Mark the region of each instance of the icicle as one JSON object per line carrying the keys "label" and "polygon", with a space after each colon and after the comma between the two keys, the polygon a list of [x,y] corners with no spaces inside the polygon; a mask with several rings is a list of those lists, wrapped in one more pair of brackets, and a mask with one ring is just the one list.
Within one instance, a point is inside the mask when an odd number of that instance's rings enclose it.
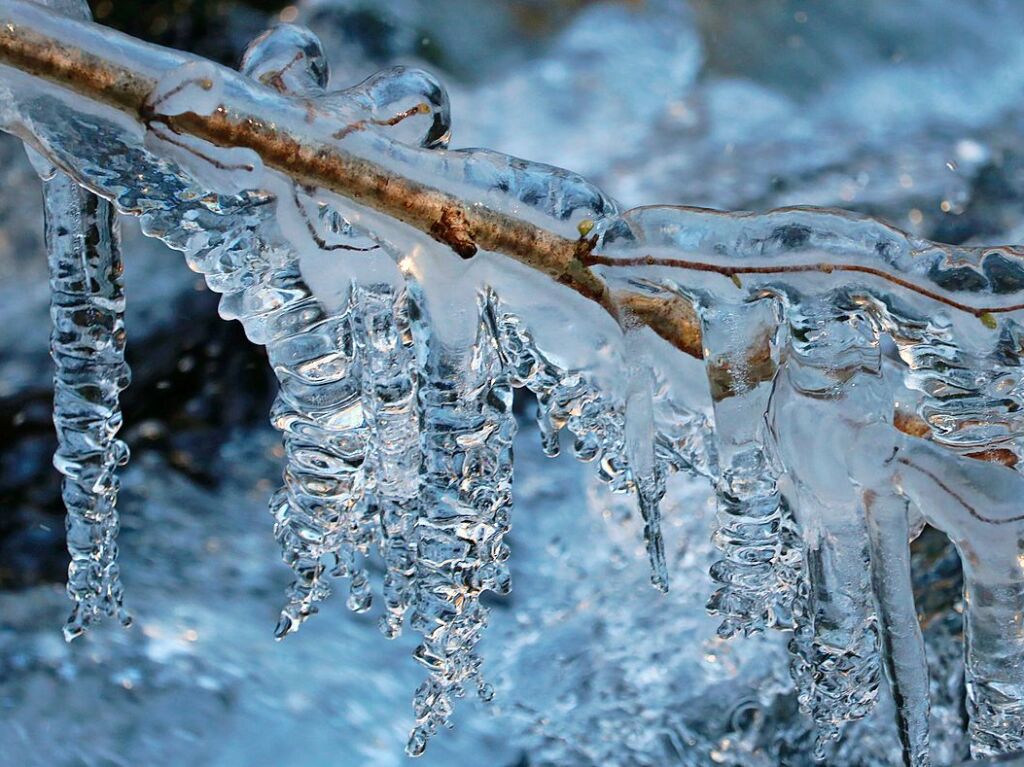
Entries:
{"label": "icicle", "polygon": [[[526,387],[536,395],[538,403],[536,415],[543,451],[552,458],[559,453],[559,431],[564,427],[574,434],[573,453],[582,461],[598,461],[598,477],[615,492],[636,492],[643,521],[645,541],[652,570],[652,582],[658,590],[667,591],[668,582],[658,505],[664,493],[666,473],[671,469],[690,469],[707,464],[702,437],[694,438],[699,428],[706,425],[676,403],[659,402],[658,416],[665,415],[665,424],[655,422],[654,371],[646,365],[631,369],[624,403],[600,392],[581,372],[560,368],[537,347],[531,334],[519,318],[498,306],[496,312],[499,344],[514,385]],[[676,429],[671,436],[661,431],[661,427]]]}
{"label": "icicle", "polygon": [[[116,617],[126,627],[132,619],[124,608],[116,539],[120,525],[116,506],[119,484],[117,469],[129,461],[128,447],[116,437],[122,423],[119,395],[128,385],[131,375],[124,358],[125,347],[123,266],[120,249],[119,226],[113,206],[80,187],[30,148],[27,153],[43,180],[45,232],[50,277],[51,355],[55,363],[53,417],[59,443],[53,463],[63,476],[62,494],[66,512],[67,543],[70,556],[67,590],[75,605],[64,629],[65,640],[73,641],[104,615]],[[91,18],[88,4],[81,0],[48,0],[40,3],[82,20]]]}
{"label": "icicle", "polygon": [[[265,330],[268,354],[281,386],[271,420],[284,434],[286,459],[285,486],[270,500],[284,559],[296,575],[275,632],[278,639],[297,629],[330,592],[326,573],[350,579],[349,609],[364,611],[371,605],[371,590],[368,575],[358,561],[377,540],[378,529],[373,508],[367,503],[365,461],[369,435],[363,414],[360,363],[352,334],[352,305],[331,315],[325,312],[294,268],[249,272],[255,284],[226,298],[221,309]],[[326,58],[315,35],[299,27],[283,26],[270,31],[253,42],[243,57],[243,71],[251,77],[270,82],[284,92],[290,85],[302,94],[321,88],[327,76]],[[348,230],[330,232],[344,240]]]}
{"label": "icicle", "polygon": [[957,547],[964,570],[964,588],[967,704],[971,753],[976,759],[1024,750],[1024,731],[1019,724],[1024,718],[1024,580],[1024,519],[1020,502],[1024,489],[1024,481],[1019,474],[1001,465],[958,457],[929,442],[906,439],[892,461],[899,473],[900,488],[915,502],[929,522],[945,532]]}
{"label": "icicle", "polygon": [[644,525],[644,534],[651,571],[651,579],[654,586],[664,593],[668,591],[669,581],[661,529],[661,518],[659,504],[665,492],[665,469],[656,459],[655,452],[656,435],[653,396],[653,375],[648,367],[631,369],[625,409],[625,440],[629,465],[637,493],[639,506]]}
{"label": "icicle", "polygon": [[[992,328],[991,336],[972,343],[962,337],[945,315],[922,315],[897,302],[876,300],[871,305],[879,323],[891,334],[907,367],[905,385],[921,394],[917,409],[930,429],[929,437],[948,451],[943,453],[922,444],[903,448],[893,462],[900,471],[903,489],[918,504],[923,517],[953,538],[964,568],[964,585],[968,730],[974,756],[993,756],[1024,747],[1020,734],[1024,713],[1024,675],[1006,670],[1024,667],[1024,641],[1020,640],[1019,619],[1010,619],[1009,630],[1005,610],[1022,603],[1018,588],[991,587],[1020,565],[1020,535],[997,535],[1001,541],[1016,538],[1018,546],[988,546],[982,542],[994,532],[984,526],[1010,524],[997,518],[1014,518],[1014,509],[1001,496],[1012,482],[1002,475],[1007,469],[988,466],[985,462],[956,460],[952,454],[998,461],[1020,469],[1024,446],[1021,440],[1021,412],[1024,399],[1019,385],[1023,336],[1019,323],[1009,319]],[[976,508],[989,508],[987,524],[976,517]],[[975,497],[975,488],[991,489],[991,493]],[[1019,504],[1021,488],[1012,491]],[[973,552],[983,550],[982,560]]]}
{"label": "icicle", "polygon": [[[930,682],[923,638],[917,615],[910,566],[909,530],[907,501],[896,494],[887,479],[879,493],[869,488],[862,494],[871,542],[871,574],[882,628],[883,658],[894,701],[905,767],[927,767],[929,763],[929,694]],[[875,452],[874,460],[885,457]]]}
{"label": "icicle", "polygon": [[365,469],[372,483],[368,489],[380,520],[381,539],[380,547],[386,570],[383,588],[386,612],[380,619],[381,630],[389,637],[398,636],[413,597],[415,569],[415,528],[421,512],[419,477],[421,464],[418,389],[414,352],[404,291],[397,294],[389,285],[353,287],[353,302],[359,311],[353,315],[355,345],[361,360],[363,406],[369,437]]}
{"label": "icicle", "polygon": [[522,320],[498,306],[496,310],[499,344],[514,385],[528,388],[538,399],[536,416],[543,452],[552,457],[559,454],[559,433],[563,427],[574,433],[574,453],[581,461],[600,459],[598,476],[616,492],[636,491],[645,528],[645,540],[652,569],[652,583],[661,590],[667,590],[668,582],[658,507],[669,470],[684,470],[705,475],[709,470],[709,426],[704,418],[675,402],[656,382],[653,368],[633,369],[625,403],[619,403],[597,390],[580,371],[572,372],[558,366],[540,350]]}
{"label": "icicle", "polygon": [[[871,581],[881,630],[882,658],[893,700],[905,767],[928,767],[930,763],[930,677],[923,635],[919,622],[910,563],[910,541],[919,534],[923,521],[920,515],[912,514],[908,501],[898,490],[892,458],[897,453],[898,435],[892,424],[895,401],[881,367],[882,359],[864,364],[865,358],[856,361],[855,374],[850,373],[850,350],[860,346],[870,347],[871,341],[861,333],[852,333],[853,345],[841,340],[836,362],[847,367],[837,369],[838,388],[846,389],[840,410],[842,425],[849,438],[845,446],[847,473],[859,494],[870,546]],[[859,326],[866,317],[858,312],[846,321]]]}
{"label": "icicle", "polygon": [[417,313],[417,337],[420,344],[420,397],[424,462],[422,478],[423,506],[417,525],[416,595],[410,624],[425,637],[414,655],[431,673],[416,693],[414,704],[417,722],[407,748],[410,755],[420,755],[438,726],[448,723],[453,700],[465,694],[464,684],[475,679],[480,696],[487,701],[494,693],[482,679],[475,647],[487,620],[488,609],[480,602],[480,593],[488,590],[503,594],[509,592],[508,549],[503,540],[509,528],[512,470],[512,443],[516,427],[512,411],[512,388],[498,350],[493,297],[488,295],[481,299],[479,328],[475,340],[467,346],[452,346],[430,336],[429,322],[421,305]]}
{"label": "icicle", "polygon": [[51,352],[55,365],[54,420],[59,441],[54,464],[64,476],[63,497],[67,512],[67,539],[71,558],[67,591],[76,604],[63,633],[69,641],[81,634],[102,615],[115,616],[126,626],[132,621],[122,605],[123,593],[118,567],[116,538],[119,524],[116,503],[119,486],[116,469],[128,461],[128,448],[116,435],[123,421],[118,398],[130,381],[125,356],[123,269],[113,208],[59,172],[44,183],[46,234],[50,273],[52,334]]}
{"label": "icicle", "polygon": [[[775,450],[793,486],[794,511],[803,537],[807,593],[795,602],[795,633],[790,645],[793,655],[792,670],[801,706],[817,725],[816,756],[824,759],[828,742],[839,737],[841,724],[865,717],[876,703],[880,681],[879,630],[870,581],[870,539],[856,488],[851,484],[848,452],[866,425],[892,417],[892,397],[880,372],[881,360],[876,330],[860,313],[834,306],[845,301],[832,296],[791,302],[787,309],[790,342],[784,365],[777,376],[767,416]],[[872,446],[885,458],[884,447]]]}
{"label": "icicle", "polygon": [[369,435],[365,424],[361,394],[360,364],[352,339],[351,304],[346,311],[326,317],[295,274],[290,290],[302,296],[278,322],[276,330],[292,330],[269,341],[267,350],[281,385],[271,420],[284,434],[286,459],[285,485],[270,502],[276,521],[275,530],[287,562],[297,574],[276,631],[278,639],[296,629],[331,591],[325,577],[329,561],[333,560],[332,576],[351,578],[348,608],[362,612],[370,607],[371,592],[367,573],[357,562],[376,540],[376,523],[366,501],[364,463]]}
{"label": "icicle", "polygon": [[793,628],[793,608],[801,581],[802,558],[798,532],[788,504],[779,491],[777,483],[779,472],[766,453],[763,420],[756,415],[766,411],[778,362],[773,341],[778,321],[773,301],[763,300],[746,304],[707,309],[701,314],[705,359],[715,414],[715,437],[719,459],[719,476],[716,486],[718,509],[714,541],[725,557],[711,567],[711,576],[720,586],[708,602],[709,612],[723,616],[718,635],[728,637],[740,632],[748,635],[767,628],[788,629]]}

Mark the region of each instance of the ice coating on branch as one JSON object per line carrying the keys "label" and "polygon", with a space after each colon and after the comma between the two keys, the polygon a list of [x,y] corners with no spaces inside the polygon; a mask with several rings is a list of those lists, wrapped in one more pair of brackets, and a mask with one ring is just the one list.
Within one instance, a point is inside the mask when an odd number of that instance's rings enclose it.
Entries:
{"label": "ice coating on branch", "polygon": [[119,487],[117,469],[128,461],[128,446],[116,437],[123,421],[118,397],[131,377],[124,359],[125,342],[123,270],[116,217],[111,205],[85,190],[60,172],[44,184],[46,236],[50,274],[52,334],[50,351],[55,364],[53,417],[59,439],[53,465],[64,475],[62,494],[67,513],[67,540],[71,559],[66,590],[76,604],[63,632],[70,642],[104,615],[116,617],[125,626],[132,621],[123,607],[123,591],[117,559],[118,514],[116,504]]}
{"label": "ice coating on branch", "polygon": [[[927,763],[927,698],[925,660],[909,594],[907,502],[893,495],[890,470],[870,470],[844,455],[892,456],[893,442],[861,436],[888,430],[894,404],[880,373],[878,331],[890,333],[906,364],[905,384],[923,395],[917,404],[936,441],[966,455],[1017,463],[1017,323],[999,315],[1019,302],[1017,252],[1007,248],[954,248],[916,240],[887,226],[838,212],[795,209],[760,215],[730,215],[690,209],[655,208],[632,212],[608,226],[607,239],[627,243],[617,255],[627,267],[633,254],[665,259],[663,268],[646,261],[645,279],[673,292],[684,292],[671,269],[706,264],[708,275],[693,273],[688,291],[696,285],[717,296],[769,291],[785,297],[792,319],[783,387],[777,377],[770,412],[780,460],[795,503],[807,561],[807,597],[797,601],[794,667],[803,703],[827,739],[842,722],[863,716],[872,704],[878,684],[878,622],[882,624],[886,665],[895,694],[906,763]],[[993,685],[969,682],[971,723],[972,749],[981,754],[1003,753],[1019,744],[1006,736],[1012,721],[1019,732],[1021,691],[1017,680],[1024,658],[1020,645],[1002,640],[1001,649],[978,654],[1004,658],[997,672],[968,661],[967,674],[1011,680]],[[861,284],[854,291],[813,299],[837,262],[851,265]],[[1007,632],[988,614],[976,619],[984,636]],[[935,504],[911,495],[921,513],[938,526]],[[855,482],[860,498],[849,495],[846,474]],[[711,338],[723,319],[704,324]],[[723,426],[716,407],[716,431]]]}
{"label": "ice coating on branch", "polygon": [[630,243],[627,249],[605,253],[611,257],[627,259],[642,245],[645,255],[676,262],[681,270],[674,273],[677,278],[697,264],[705,276],[695,275],[694,285],[719,275],[713,290],[727,295],[727,282],[734,273],[745,289],[753,285],[782,284],[807,285],[822,275],[833,275],[835,281],[856,282],[870,294],[899,296],[916,305],[936,309],[946,305],[948,318],[961,333],[975,328],[985,314],[996,320],[1005,313],[1021,311],[1024,300],[1024,265],[1022,248],[1006,246],[955,246],[929,241],[859,214],[828,208],[791,207],[759,213],[735,213],[675,206],[647,206],[628,211],[616,220],[606,222],[602,235],[610,242]]}
{"label": "ice coating on branch", "polygon": [[236,194],[258,187],[263,171],[263,164],[258,154],[252,150],[240,147],[219,147],[209,142],[175,130],[167,119],[187,113],[212,115],[224,102],[224,83],[217,66],[210,62],[200,60],[188,62],[162,75],[141,110],[147,129],[145,143],[155,152],[172,159],[183,167],[203,187],[228,195]]}
{"label": "ice coating on branch", "polygon": [[417,545],[415,594],[411,624],[424,637],[414,656],[431,672],[417,691],[414,702],[417,723],[406,749],[411,756],[420,755],[439,726],[448,724],[454,698],[464,696],[466,684],[475,683],[482,698],[489,701],[494,691],[480,676],[480,660],[474,649],[487,622],[488,609],[479,599],[484,590],[507,594],[511,586],[507,562],[510,550],[504,541],[510,522],[512,467],[512,442],[517,427],[512,412],[512,386],[499,352],[492,296],[485,294],[480,301],[478,334],[471,346],[452,348],[430,334],[429,316],[420,305],[414,317],[418,337],[427,339],[419,345],[420,367],[419,395],[422,412],[422,512],[416,524]]}
{"label": "ice coating on branch", "polygon": [[71,18],[83,20],[92,20],[92,15],[88,0],[30,0],[36,4],[45,7],[46,7]]}
{"label": "ice coating on branch", "polygon": [[927,514],[930,522],[950,536],[960,553],[964,571],[967,709],[972,756],[993,756],[1024,749],[1024,730],[1019,726],[1024,713],[1024,629],[1020,620],[1024,610],[1024,518],[1020,504],[1022,481],[1019,474],[1003,466],[962,458],[953,458],[939,447],[920,440],[906,440],[893,460],[900,488]]}
{"label": "ice coating on branch", "polygon": [[877,311],[879,320],[890,333],[906,366],[906,386],[921,394],[920,412],[936,442],[960,454],[978,457],[993,455],[1009,465],[1016,465],[1024,454],[1020,409],[1023,403],[1020,371],[1021,353],[1021,327],[1016,319],[1004,320],[995,333],[985,333],[976,338],[964,339],[947,317],[929,315],[897,305],[879,304]]}

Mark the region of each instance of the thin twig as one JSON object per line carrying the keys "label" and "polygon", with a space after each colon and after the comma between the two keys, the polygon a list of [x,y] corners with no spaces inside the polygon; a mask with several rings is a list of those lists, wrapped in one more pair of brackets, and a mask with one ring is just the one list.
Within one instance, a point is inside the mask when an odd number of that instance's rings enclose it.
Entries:
{"label": "thin twig", "polygon": [[378,118],[370,118],[358,121],[349,125],[333,134],[333,138],[342,139],[355,132],[363,130],[369,125],[373,125],[383,127],[392,127],[415,115],[430,113],[430,106],[423,101],[389,118],[382,119]]}
{"label": "thin twig", "polygon": [[998,525],[1009,524],[1024,521],[1024,514],[1002,519],[998,519],[984,515],[965,500],[953,489],[934,473],[916,464],[904,457],[899,457],[897,462],[925,475],[938,487],[957,502],[972,517],[985,524]]}
{"label": "thin twig", "polygon": [[376,245],[368,247],[358,247],[341,243],[329,244],[320,236],[307,213],[300,197],[298,186],[293,184],[293,202],[300,215],[311,238],[321,250],[326,251],[343,250],[355,252],[368,252],[376,250],[380,247]]}
{"label": "thin twig", "polygon": [[[181,135],[163,120],[152,118],[148,124],[149,129],[163,141],[186,151],[201,160],[210,164],[217,169],[226,171],[235,170],[241,170],[252,173],[255,169],[250,163],[233,164],[226,164],[200,151],[196,148],[180,140],[171,137],[175,135]],[[157,130],[154,125],[161,124],[167,125],[169,131]]]}
{"label": "thin twig", "polygon": [[156,107],[193,85],[197,85],[204,90],[209,91],[213,89],[213,82],[208,78],[202,78],[198,77],[185,80],[180,83],[170,90],[160,95],[160,97],[147,103],[148,110],[155,114]]}
{"label": "thin twig", "polygon": [[1007,313],[1024,309],[1024,303],[1006,306],[986,307],[973,307],[955,300],[890,272],[874,267],[856,264],[832,264],[828,263],[726,266],[691,260],[648,256],[629,258],[613,258],[591,253],[584,261],[589,266],[598,265],[608,267],[638,266],[665,267],[719,274],[730,278],[746,274],[820,273],[846,272],[866,274],[891,283],[962,312],[978,317],[988,314]]}
{"label": "thin twig", "polygon": [[288,88],[283,79],[285,74],[296,64],[305,58],[305,52],[301,50],[296,52],[290,61],[283,67],[265,78],[261,78],[261,82],[273,88],[278,92],[284,94],[288,94]]}

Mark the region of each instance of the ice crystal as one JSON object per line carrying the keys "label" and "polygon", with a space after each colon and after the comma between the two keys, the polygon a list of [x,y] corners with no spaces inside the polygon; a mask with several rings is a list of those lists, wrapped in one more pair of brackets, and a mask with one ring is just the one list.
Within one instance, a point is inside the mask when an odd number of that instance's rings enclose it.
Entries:
{"label": "ice crystal", "polygon": [[362,286],[354,285],[352,304],[360,309],[353,317],[355,347],[361,359],[361,382],[364,412],[370,437],[364,459],[371,484],[368,490],[369,504],[379,518],[380,534],[380,554],[387,569],[382,586],[386,611],[380,621],[380,627],[387,637],[397,636],[414,598],[417,549],[416,527],[421,514],[420,473],[422,467],[418,399],[419,383],[413,339],[405,291],[396,293],[389,285]]}
{"label": "ice crystal", "polygon": [[[279,638],[296,629],[330,593],[327,572],[350,578],[349,608],[359,612],[368,609],[372,598],[367,574],[359,562],[377,536],[366,494],[365,458],[370,438],[363,413],[360,359],[353,337],[354,296],[340,312],[326,313],[294,267],[256,274],[257,282],[239,294],[238,316],[245,322],[260,317],[268,333],[265,343],[281,388],[272,413],[273,424],[285,434],[285,486],[271,499],[276,534],[286,561],[296,575],[276,631]],[[241,71],[284,92],[300,95],[324,90],[327,76],[325,57],[315,38],[294,27],[283,26],[254,41],[243,58]],[[360,246],[344,241],[348,231],[328,224],[324,237],[331,237],[330,246],[355,250]],[[325,211],[314,206],[308,222],[313,234],[321,230]],[[301,216],[310,216],[299,190],[292,191]]]}
{"label": "ice crystal", "polygon": [[[414,655],[431,673],[415,694],[417,725],[407,746],[410,755],[420,755],[439,725],[448,724],[453,698],[464,696],[466,683],[475,682],[481,697],[489,701],[494,691],[480,676],[480,661],[474,649],[487,622],[487,607],[479,601],[482,591],[509,593],[511,585],[507,562],[510,550],[504,540],[510,525],[513,438],[516,427],[512,411],[512,388],[497,345],[492,304],[486,295],[481,302],[477,336],[470,345],[452,346],[430,334],[419,350],[421,365],[419,394],[422,416],[422,507],[415,529],[417,543],[412,626],[424,636]],[[416,313],[421,332],[429,335],[429,317],[421,306]]]}
{"label": "ice crystal", "polygon": [[[645,282],[657,290],[691,295],[705,304],[705,355],[709,364],[723,479],[729,477],[730,452],[753,440],[761,452],[752,475],[762,484],[774,475],[799,531],[797,560],[779,555],[793,550],[790,524],[770,526],[766,545],[712,569],[727,585],[711,605],[731,605],[725,632],[757,625],[750,616],[772,616],[734,575],[759,566],[796,589],[769,588],[768,595],[791,593],[793,672],[802,706],[817,723],[820,755],[843,723],[865,716],[877,697],[882,652],[895,696],[906,763],[928,764],[926,660],[911,598],[907,542],[919,529],[918,514],[950,536],[965,558],[966,582],[967,680],[972,754],[989,756],[1020,748],[1018,705],[1024,692],[1019,633],[1000,621],[1019,613],[1020,537],[1003,549],[995,543],[993,525],[1018,525],[1020,520],[1001,505],[1020,475],[998,463],[1017,464],[1012,418],[1016,408],[1016,322],[996,320],[980,308],[990,303],[998,313],[1014,307],[1018,254],[1009,249],[951,248],[913,239],[882,224],[830,211],[790,209],[762,215],[731,215],[688,209],[650,208],[628,213],[609,230],[606,246],[627,266],[638,251],[644,253]],[[730,414],[717,401],[743,398],[765,381],[772,382],[761,408],[768,428],[739,420],[740,437],[730,444]],[[904,385],[924,395],[915,402],[931,433],[932,442],[900,434],[892,426]],[[869,275],[856,289],[830,291],[813,262],[845,258]],[[718,264],[724,273],[680,285],[672,272],[682,246],[688,259]],[[736,542],[760,541],[758,527],[741,526],[742,538],[726,517],[718,535],[728,556]],[[885,277],[906,271],[931,284],[922,290],[885,288]],[[973,619],[972,593],[999,594],[1000,608]],[[883,334],[893,340],[907,367],[894,373],[884,361]],[[951,292],[951,311],[927,314],[916,308],[922,297],[941,304]],[[719,336],[745,352],[716,353]],[[967,540],[990,540],[981,557]],[[775,302],[777,318],[762,308],[759,321],[756,306]],[[996,380],[1005,398],[992,398]],[[722,317],[721,299],[734,302]]]}

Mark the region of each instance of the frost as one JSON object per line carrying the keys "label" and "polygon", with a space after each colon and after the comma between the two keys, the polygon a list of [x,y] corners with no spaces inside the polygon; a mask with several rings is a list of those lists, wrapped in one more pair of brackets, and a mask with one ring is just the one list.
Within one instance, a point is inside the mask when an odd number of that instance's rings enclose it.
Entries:
{"label": "frost", "polygon": [[[543,451],[556,456],[563,435],[613,492],[636,494],[655,586],[667,590],[673,563],[666,561],[660,504],[672,472],[700,474],[714,485],[717,503],[711,611],[719,617],[721,639],[773,629],[790,632],[791,671],[800,706],[815,725],[818,757],[828,760],[843,729],[870,714],[889,683],[906,764],[922,767],[929,761],[929,701],[945,716],[955,704],[933,693],[911,586],[909,541],[928,523],[950,537],[965,564],[966,687],[973,754],[991,757],[1024,747],[1024,555],[1020,496],[1022,254],[1014,249],[940,246],[866,218],[831,210],[788,208],[761,214],[730,214],[691,208],[649,207],[629,211],[574,173],[484,150],[447,150],[451,129],[447,94],[429,74],[409,69],[386,70],[354,88],[332,91],[322,47],[308,30],[284,24],[251,44],[240,75],[159,52],[137,63],[156,84],[139,122],[5,68],[5,128],[29,138],[45,157],[179,251],[221,296],[221,316],[242,321],[250,340],[265,345],[280,388],[271,418],[285,440],[284,486],[272,497],[275,533],[294,577],[276,634],[294,632],[330,594],[332,576],[349,578],[349,608],[368,610],[373,592],[368,559],[383,559],[384,634],[395,637],[406,622],[423,637],[414,655],[429,674],[414,696],[415,726],[407,750],[419,755],[470,685],[489,700],[478,644],[489,617],[484,592],[507,593],[512,486],[513,387],[534,393]],[[57,422],[71,462],[86,442],[103,470],[82,490],[71,473],[67,487],[97,503],[84,546],[71,525],[71,546],[100,563],[101,579],[80,587],[74,563],[70,589],[93,614],[120,610],[113,551],[117,394],[124,382],[115,251],[79,262],[53,234],[55,221],[91,200],[58,175],[49,183],[51,248],[58,329]],[[363,197],[332,194],[265,167],[251,149],[215,146],[175,131],[172,117],[187,111],[213,112],[233,100],[248,100],[293,133],[330,142],[386,196],[394,178],[428,187],[449,202],[427,228],[387,218]],[[456,202],[515,218],[537,237],[535,270],[479,245]],[[665,301],[692,306],[703,346],[703,373],[629,309]],[[80,438],[66,395],[78,343],[90,343],[106,367],[84,381],[103,395],[84,399],[103,412],[103,429]],[[539,274],[547,235],[571,241],[575,269],[603,279],[602,306]],[[61,275],[94,270],[110,295],[74,294]],[[589,51],[595,42],[581,27],[569,41]]]}

